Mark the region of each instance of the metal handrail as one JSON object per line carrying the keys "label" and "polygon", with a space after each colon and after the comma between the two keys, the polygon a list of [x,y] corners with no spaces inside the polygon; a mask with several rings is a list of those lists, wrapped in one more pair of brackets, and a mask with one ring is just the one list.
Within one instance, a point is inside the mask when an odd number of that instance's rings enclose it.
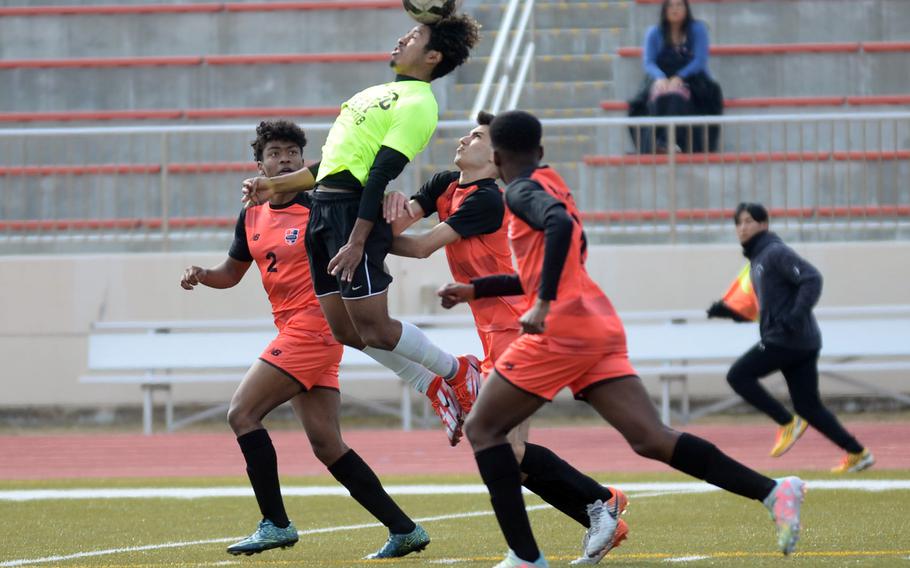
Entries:
{"label": "metal handrail", "polygon": [[[470,116],[473,117],[487,106],[487,100],[493,83],[493,79],[500,64],[507,39],[513,29],[513,22],[520,0],[510,0],[501,23],[497,37],[477,95],[473,104]],[[496,93],[492,105],[488,108],[494,113],[500,110],[511,73],[534,7],[534,0],[525,0],[522,13],[512,41],[507,59],[497,87]],[[521,71],[515,84],[510,99],[510,107],[514,107],[518,97],[515,93],[521,91],[534,50],[533,42],[525,50]]]}
{"label": "metal handrail", "polygon": [[[631,126],[639,125],[672,126],[695,124],[750,124],[773,123],[804,123],[834,121],[843,122],[856,122],[882,120],[910,120],[910,111],[876,112],[842,114],[834,113],[800,114],[796,113],[748,115],[656,117],[631,117],[557,118],[540,120],[545,128],[552,127]],[[131,126],[22,128],[0,129],[0,138],[38,136],[67,135],[154,134],[173,133],[247,133],[256,124],[161,126]],[[438,121],[437,130],[444,130],[469,128],[475,124],[471,119]],[[332,123],[306,123],[302,126],[309,131],[328,131]]]}

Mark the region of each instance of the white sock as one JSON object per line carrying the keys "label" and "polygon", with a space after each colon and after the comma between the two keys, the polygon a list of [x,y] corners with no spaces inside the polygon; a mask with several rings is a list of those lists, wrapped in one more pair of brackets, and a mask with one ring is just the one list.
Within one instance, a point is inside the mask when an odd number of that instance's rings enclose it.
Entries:
{"label": "white sock", "polygon": [[458,372],[459,362],[455,356],[442,350],[434,344],[430,340],[420,329],[409,323],[401,321],[402,331],[400,339],[393,352],[419,364],[445,379],[451,379]]}
{"label": "white sock", "polygon": [[425,367],[402,356],[392,352],[367,346],[362,351],[391,371],[404,381],[420,392],[426,394],[430,384],[436,375],[431,371]]}

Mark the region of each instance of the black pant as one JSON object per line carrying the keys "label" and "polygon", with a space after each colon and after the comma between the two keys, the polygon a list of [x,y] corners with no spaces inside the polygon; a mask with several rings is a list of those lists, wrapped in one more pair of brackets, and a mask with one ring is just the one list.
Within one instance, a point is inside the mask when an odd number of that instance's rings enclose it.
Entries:
{"label": "black pant", "polygon": [[837,419],[822,403],[818,388],[818,372],[817,365],[819,350],[794,350],[774,345],[758,343],[735,362],[728,372],[727,380],[733,390],[747,402],[770,417],[782,427],[793,419],[793,415],[761,386],[758,380],[778,370],[784,374],[795,412],[835,444],[851,453],[861,452],[863,448],[852,435],[847,432]]}

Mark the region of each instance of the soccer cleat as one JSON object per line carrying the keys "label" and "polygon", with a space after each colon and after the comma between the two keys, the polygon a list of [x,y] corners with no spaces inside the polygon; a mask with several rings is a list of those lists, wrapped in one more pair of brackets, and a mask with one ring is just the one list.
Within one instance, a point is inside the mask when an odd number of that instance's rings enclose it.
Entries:
{"label": "soccer cleat", "polygon": [[[580,557],[569,563],[572,565],[589,565],[598,564],[608,552],[619,546],[627,537],[629,529],[627,524],[622,518],[617,522],[614,534],[612,544],[604,547],[594,555],[589,556],[585,553]],[[585,550],[589,541],[588,533],[586,533],[582,543]]]}
{"label": "soccer cleat", "polygon": [[771,457],[780,457],[790,449],[802,435],[808,427],[808,423],[799,416],[796,416],[787,424],[779,428],[776,437],[775,443],[770,453]]}
{"label": "soccer cleat", "polygon": [[523,560],[517,556],[513,550],[509,549],[505,559],[494,566],[494,568],[548,568],[548,564],[542,553],[538,559],[532,562],[530,561]]}
{"label": "soccer cleat", "polygon": [[583,555],[579,558],[572,562],[572,564],[596,564],[610,551],[626,539],[628,532],[628,525],[619,518],[626,510],[628,503],[628,498],[624,493],[614,487],[608,487],[613,496],[605,503],[599,499],[586,507],[590,522],[590,527],[583,538]]}
{"label": "soccer cleat", "polygon": [[464,416],[458,403],[454,390],[445,380],[437,376],[431,383],[426,393],[431,402],[434,411],[442,422],[451,446],[456,446],[462,437],[462,427],[464,420]]}
{"label": "soccer cleat", "polygon": [[800,478],[791,476],[776,480],[776,485],[764,502],[777,526],[778,530],[778,546],[783,554],[787,555],[793,552],[799,539],[800,527],[800,509],[805,496],[806,490],[805,484]]}
{"label": "soccer cleat", "polygon": [[459,363],[459,368],[455,376],[446,381],[454,391],[464,417],[469,413],[478,395],[481,385],[482,378],[480,370],[481,366],[480,362],[474,355],[464,355],[457,358]]}
{"label": "soccer cleat", "polygon": [[249,555],[260,553],[266,550],[277,548],[285,548],[292,547],[300,540],[296,528],[292,522],[285,528],[277,527],[271,520],[263,519],[259,524],[257,530],[250,536],[229,546],[226,551],[234,556],[242,554]]}
{"label": "soccer cleat", "polygon": [[867,448],[858,453],[848,453],[839,465],[831,469],[831,472],[839,474],[848,473],[854,473],[862,471],[874,465],[875,459],[873,455]]}
{"label": "soccer cleat", "polygon": [[430,537],[421,525],[417,524],[414,530],[406,534],[391,534],[385,544],[376,552],[365,557],[365,559],[378,559],[402,557],[414,552],[420,552],[425,549],[430,542]]}

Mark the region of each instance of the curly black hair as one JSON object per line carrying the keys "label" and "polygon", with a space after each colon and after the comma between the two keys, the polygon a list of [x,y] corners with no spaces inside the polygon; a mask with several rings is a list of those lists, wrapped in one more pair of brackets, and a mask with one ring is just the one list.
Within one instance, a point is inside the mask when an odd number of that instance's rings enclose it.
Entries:
{"label": "curly black hair", "polygon": [[490,126],[490,136],[493,148],[498,151],[503,151],[521,155],[531,154],[538,151],[541,143],[542,133],[542,126],[539,120],[532,114],[518,109],[497,114]]}
{"label": "curly black hair", "polygon": [[283,141],[296,143],[302,151],[307,142],[304,132],[299,126],[292,122],[284,120],[277,120],[275,121],[263,121],[256,127],[256,139],[251,142],[251,146],[253,150],[254,158],[257,162],[262,161],[264,148],[269,142],[276,141]]}
{"label": "curly black hair", "polygon": [[462,64],[468,59],[471,50],[480,40],[480,24],[473,18],[466,14],[456,14],[447,17],[434,24],[427,26],[431,31],[431,36],[425,47],[426,51],[434,50],[440,52],[443,57],[433,70],[431,77],[433,79],[443,77]]}

